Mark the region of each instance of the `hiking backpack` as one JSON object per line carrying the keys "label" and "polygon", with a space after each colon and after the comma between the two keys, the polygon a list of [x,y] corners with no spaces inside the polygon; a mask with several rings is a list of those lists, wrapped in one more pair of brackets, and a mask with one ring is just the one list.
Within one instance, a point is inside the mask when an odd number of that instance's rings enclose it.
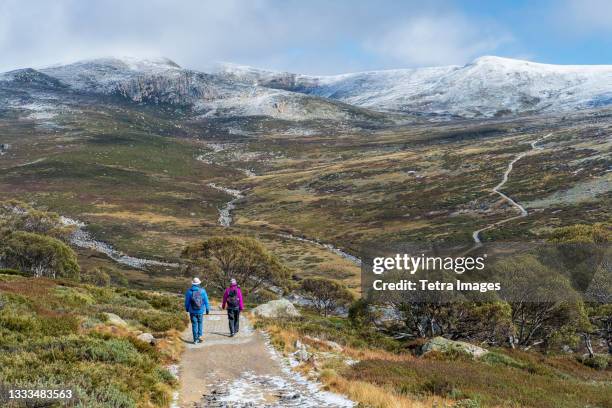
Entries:
{"label": "hiking backpack", "polygon": [[235,309],[239,308],[239,300],[237,292],[237,289],[231,289],[228,294],[227,302],[228,306],[228,308]]}
{"label": "hiking backpack", "polygon": [[202,308],[203,302],[202,298],[201,289],[196,289],[198,290],[192,290],[192,295],[190,301],[190,305],[193,310],[199,310]]}

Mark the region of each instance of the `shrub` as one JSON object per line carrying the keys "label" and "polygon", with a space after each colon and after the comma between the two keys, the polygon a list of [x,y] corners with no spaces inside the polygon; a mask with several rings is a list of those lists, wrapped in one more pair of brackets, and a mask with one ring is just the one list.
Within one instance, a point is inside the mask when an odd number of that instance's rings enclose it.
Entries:
{"label": "shrub", "polygon": [[[3,287],[0,298],[0,406],[6,405],[2,399],[2,383],[23,388],[50,389],[71,388],[75,395],[75,406],[99,408],[111,407],[168,406],[172,388],[177,383],[161,365],[164,355],[153,346],[131,337],[121,337],[123,331],[101,332],[93,328],[106,319],[101,309],[106,308],[161,331],[169,327],[185,327],[185,319],[175,296],[74,284],[64,280],[62,287],[57,281],[42,278],[32,285],[31,279],[16,277],[6,277],[1,283]],[[163,307],[164,311],[154,309],[150,303]],[[120,304],[138,305],[140,307],[128,307]]]}
{"label": "shrub", "polygon": [[592,225],[580,224],[557,228],[552,231],[549,238],[549,241],[555,243],[609,243],[612,239],[612,229],[610,228],[610,224],[598,223]]}
{"label": "shrub", "polygon": [[525,368],[525,364],[518,361],[504,354],[497,352],[491,351],[484,355],[481,359],[481,361],[486,362],[490,364],[496,365],[500,365],[522,369]]}
{"label": "shrub", "polygon": [[79,320],[75,316],[67,315],[57,315],[59,316],[39,317],[40,321],[40,331],[35,334],[42,335],[55,336],[76,333],[79,326]]}
{"label": "shrub", "polygon": [[340,306],[344,306],[350,303],[354,298],[351,292],[342,284],[333,280],[322,278],[307,278],[302,281],[300,288],[303,295],[312,302],[313,307],[320,313],[326,316]]}
{"label": "shrub", "polygon": [[39,321],[32,316],[26,315],[2,314],[0,317],[0,326],[11,331],[18,332],[22,334],[32,334],[38,332],[40,326]]}
{"label": "shrub", "polygon": [[60,217],[57,213],[38,210],[26,203],[15,200],[6,201],[0,202],[0,236],[4,232],[22,231],[50,236],[61,240],[66,241],[74,228],[63,224]]}
{"label": "shrub", "polygon": [[608,367],[610,360],[609,356],[605,354],[594,354],[593,357],[584,357],[578,358],[582,363],[587,366],[599,370],[604,370]]}
{"label": "shrub", "polygon": [[517,329],[515,338],[517,343],[522,346],[530,346],[536,343],[543,343],[547,348],[566,341],[571,341],[577,332],[588,328],[588,320],[582,299],[568,279],[540,262],[537,258],[531,255],[522,255],[500,261],[494,265],[496,271],[502,275],[502,285],[506,285],[506,289],[502,296],[507,299],[512,308],[512,322]]}
{"label": "shrub", "polygon": [[94,268],[81,275],[81,281],[87,283],[98,286],[105,287],[110,285],[111,279],[109,274],[99,268]]}
{"label": "shrub", "polygon": [[366,326],[374,323],[376,316],[374,312],[370,307],[369,303],[364,299],[359,299],[352,304],[349,309],[348,314],[349,319],[354,326],[361,327]]}
{"label": "shrub", "polygon": [[482,405],[476,400],[470,399],[465,399],[455,402],[452,406],[452,408],[481,408]]}
{"label": "shrub", "polygon": [[420,387],[420,391],[426,394],[429,394],[445,396],[450,394],[453,390],[453,384],[449,381],[443,378],[437,377],[433,377],[423,383]]}
{"label": "shrub", "polygon": [[62,305],[74,307],[74,308],[83,307],[94,304],[95,302],[94,298],[88,293],[75,288],[68,287],[64,286],[59,286],[55,288],[54,293],[57,298],[61,300]]}
{"label": "shrub", "polygon": [[251,238],[231,236],[232,237],[216,237],[188,246],[183,252],[183,256],[194,261],[194,267],[203,267],[206,272],[206,279],[218,290],[224,290],[231,278],[236,278],[246,295],[257,292],[266,284],[285,287],[289,284],[291,276],[290,272],[275,255],[271,254],[260,242]]}
{"label": "shrub", "polygon": [[8,267],[30,272],[37,277],[45,276],[54,278],[59,277],[74,278],[78,278],[80,270],[76,255],[72,249],[62,242],[54,238],[33,233],[18,231],[10,234],[4,243],[3,248],[0,252],[0,257]]}
{"label": "shrub", "polygon": [[6,269],[0,268],[0,274],[9,275],[27,276],[28,274],[24,272],[14,269]]}

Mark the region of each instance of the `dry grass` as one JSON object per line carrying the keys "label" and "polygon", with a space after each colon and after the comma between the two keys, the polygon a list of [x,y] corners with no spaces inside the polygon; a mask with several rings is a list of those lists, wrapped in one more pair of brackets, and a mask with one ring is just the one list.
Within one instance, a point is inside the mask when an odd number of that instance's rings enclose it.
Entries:
{"label": "dry grass", "polygon": [[100,218],[104,219],[108,218],[133,221],[141,223],[160,224],[172,223],[181,227],[193,227],[198,225],[197,219],[189,219],[149,212],[116,211],[108,212],[84,213],[83,215],[91,218]]}
{"label": "dry grass", "polygon": [[[351,334],[350,328],[341,326],[336,317],[328,328],[321,320],[307,314],[301,320],[288,322],[258,320],[257,324],[269,332],[274,346],[286,354],[295,351],[295,342],[299,339],[316,358],[301,364],[297,369],[304,374],[317,377],[327,389],[343,394],[366,407],[386,408],[467,406],[472,407],[527,407],[550,408],[591,406],[596,407],[609,406],[612,402],[612,394],[606,391],[612,379],[610,370],[598,371],[582,365],[573,356],[548,356],[534,352],[494,350],[481,360],[473,360],[467,357],[438,354],[427,357],[416,357],[399,349],[392,351],[380,349],[368,343],[358,346],[348,346]],[[326,344],[324,340],[335,340],[344,345],[341,353]],[[319,333],[311,330],[319,326]]]}
{"label": "dry grass", "polygon": [[333,375],[329,377],[323,375],[321,379],[330,390],[346,395],[352,400],[369,407],[378,408],[425,408],[451,406],[453,402],[447,399],[436,397],[428,397],[418,400],[398,394],[390,388],[383,387],[361,381],[349,380],[338,375]]}
{"label": "dry grass", "polygon": [[184,344],[181,340],[180,334],[182,334],[177,330],[173,329],[166,332],[163,338],[159,339],[155,346],[156,348],[162,356],[165,364],[167,364],[179,361],[182,353],[185,347]]}
{"label": "dry grass", "polygon": [[[276,325],[268,325],[267,330],[275,347],[286,354],[295,351],[295,343],[297,339],[310,347],[310,351],[318,352],[323,350],[324,354],[317,354],[317,363],[307,362],[295,368],[304,375],[312,374],[314,370],[320,370],[319,379],[327,389],[347,396],[352,400],[369,407],[378,408],[416,408],[438,406],[448,403],[448,399],[437,397],[429,397],[414,399],[397,393],[390,387],[380,386],[367,382],[351,380],[344,377],[335,370],[318,368],[327,364],[326,360],[334,361],[336,356],[330,351],[334,351],[325,342],[315,338],[302,336],[295,330],[288,330]],[[339,356],[342,360],[346,357],[357,359],[379,358],[390,362],[407,361],[414,359],[412,356],[395,354],[381,350],[345,348]]]}

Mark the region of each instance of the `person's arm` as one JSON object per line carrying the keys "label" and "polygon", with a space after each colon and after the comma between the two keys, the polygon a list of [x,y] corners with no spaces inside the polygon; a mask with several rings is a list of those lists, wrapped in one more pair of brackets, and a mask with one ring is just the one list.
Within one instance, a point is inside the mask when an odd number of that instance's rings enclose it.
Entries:
{"label": "person's arm", "polygon": [[202,289],[202,293],[203,305],[205,306],[205,310],[206,314],[209,314],[210,309],[209,306],[209,302],[206,290],[203,287]]}
{"label": "person's arm", "polygon": [[240,288],[238,286],[237,290],[237,294],[239,299],[239,310],[242,311],[244,307],[243,300],[242,292]]}
{"label": "person's arm", "polygon": [[225,309],[228,295],[229,288],[224,291],[222,305],[222,309]]}
{"label": "person's arm", "polygon": [[185,309],[188,313],[189,312],[189,308],[191,297],[191,290],[188,290],[185,296]]}

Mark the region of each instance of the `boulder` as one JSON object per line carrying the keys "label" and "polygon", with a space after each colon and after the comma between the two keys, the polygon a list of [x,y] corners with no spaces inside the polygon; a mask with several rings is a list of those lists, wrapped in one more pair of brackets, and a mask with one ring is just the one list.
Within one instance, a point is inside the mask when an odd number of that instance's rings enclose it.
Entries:
{"label": "boulder", "polygon": [[477,358],[483,356],[489,352],[483,348],[466,342],[450,340],[442,337],[435,337],[420,347],[420,355],[424,355],[430,352],[435,351],[443,353],[455,352],[459,352],[467,354]]}
{"label": "boulder", "polygon": [[277,300],[274,300],[260,305],[253,309],[252,312],[255,316],[266,318],[278,318],[299,317],[300,315],[299,311],[297,310],[291,302],[285,299],[281,299]]}
{"label": "boulder", "polygon": [[293,356],[297,361],[304,362],[308,361],[311,357],[311,354],[304,348],[300,349],[299,349],[293,353]]}
{"label": "boulder", "polygon": [[323,343],[331,349],[335,351],[339,352],[343,351],[343,347],[339,344],[333,341],[323,341]]}
{"label": "boulder", "polygon": [[296,351],[292,354],[294,358],[298,361],[303,362],[305,362],[311,359],[312,355],[307,351],[307,347],[299,340],[296,340],[295,345]]}
{"label": "boulder", "polygon": [[137,339],[146,343],[153,345],[156,343],[156,340],[154,336],[150,333],[142,333],[137,336]]}
{"label": "boulder", "polygon": [[121,318],[117,315],[113,313],[104,313],[107,319],[107,323],[114,326],[121,327],[128,327],[128,323],[126,322]]}
{"label": "boulder", "polygon": [[319,339],[319,338],[306,335],[304,338],[313,342],[322,344],[326,346],[332,350],[339,352],[343,351],[343,347],[339,344],[337,342]]}

